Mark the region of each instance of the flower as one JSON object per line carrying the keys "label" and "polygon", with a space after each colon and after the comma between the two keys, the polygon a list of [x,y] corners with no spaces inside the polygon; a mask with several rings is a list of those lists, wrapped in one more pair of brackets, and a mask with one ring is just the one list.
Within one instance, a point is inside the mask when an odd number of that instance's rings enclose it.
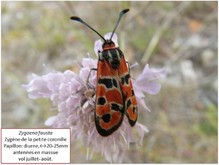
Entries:
{"label": "flower", "polygon": [[[55,128],[71,128],[72,135],[72,139],[77,140],[82,140],[85,146],[87,146],[87,160],[91,159],[93,152],[101,152],[108,162],[113,162],[122,163],[124,152],[129,146],[129,144],[135,142],[141,146],[144,136],[148,131],[147,127],[137,122],[134,127],[130,126],[127,118],[125,116],[120,128],[111,135],[107,137],[103,137],[97,132],[94,121],[95,101],[96,76],[96,72],[90,70],[97,67],[97,60],[90,57],[84,58],[82,60],[80,71],[78,74],[70,70],[63,72],[55,72],[49,73],[43,76],[32,75],[28,84],[22,86],[28,93],[29,98],[34,99],[41,98],[45,98],[49,99],[54,107],[57,107],[58,111],[57,115],[49,117],[45,122],[45,125]],[[150,69],[148,65],[146,65],[143,71],[135,80],[133,79],[133,85],[138,105],[139,111],[146,109],[149,110],[144,102],[145,96],[144,92],[151,94],[155,94],[159,92],[160,88],[160,85],[153,81],[165,76],[166,72],[164,69]],[[95,52],[101,51],[102,47],[101,39],[95,42]],[[118,45],[116,33],[112,38],[116,45]],[[112,33],[104,35],[107,40]],[[87,79],[90,72],[89,81]]]}

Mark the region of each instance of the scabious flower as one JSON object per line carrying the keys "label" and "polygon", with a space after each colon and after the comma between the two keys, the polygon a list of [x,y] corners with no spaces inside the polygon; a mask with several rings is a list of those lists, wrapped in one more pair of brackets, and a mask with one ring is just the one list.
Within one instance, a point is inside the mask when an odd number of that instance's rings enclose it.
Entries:
{"label": "scabious flower", "polygon": [[[42,76],[32,75],[28,84],[24,85],[23,86],[28,93],[29,98],[33,99],[42,98],[50,99],[53,107],[57,107],[58,111],[57,115],[49,117],[45,122],[45,125],[55,128],[71,128],[72,136],[72,140],[82,140],[87,149],[87,160],[91,159],[94,152],[101,152],[108,162],[114,162],[121,163],[124,156],[125,150],[129,148],[129,144],[134,143],[141,145],[143,141],[144,136],[148,131],[147,127],[137,121],[134,127],[130,126],[126,116],[118,130],[108,137],[103,137],[97,132],[94,119],[95,103],[95,90],[97,81],[96,76],[97,78],[95,70],[90,73],[91,69],[97,67],[97,60],[90,57],[82,59],[80,71],[78,74],[70,70],[63,72],[53,72]],[[143,110],[149,110],[144,102],[145,98],[145,93],[154,94],[158,93],[160,89],[160,85],[156,82],[154,80],[164,77],[166,73],[165,69],[150,69],[148,65],[146,65],[142,73],[136,78],[132,80],[135,93],[138,105],[139,113]],[[102,51],[102,41],[100,40],[95,42],[94,50],[97,55],[98,50]],[[112,38],[112,39],[118,47],[117,37],[115,33]],[[111,33],[104,35],[105,39],[110,39]],[[90,72],[89,81],[87,79]]]}

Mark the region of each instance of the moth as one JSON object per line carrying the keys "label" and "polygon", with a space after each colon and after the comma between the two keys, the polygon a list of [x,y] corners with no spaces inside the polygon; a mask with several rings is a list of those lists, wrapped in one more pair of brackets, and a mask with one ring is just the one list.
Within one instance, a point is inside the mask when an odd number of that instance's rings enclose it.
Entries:
{"label": "moth", "polygon": [[83,24],[89,28],[97,34],[103,41],[102,47],[102,51],[98,51],[98,61],[97,68],[92,69],[97,71],[97,78],[96,93],[95,108],[94,117],[96,128],[99,134],[103,136],[108,136],[110,135],[119,128],[122,122],[125,114],[127,117],[130,125],[134,126],[137,120],[138,114],[137,103],[132,84],[128,62],[126,62],[123,52],[120,49],[112,40],[112,38],[119,23],[123,15],[129,11],[129,9],[125,9],[120,12],[119,17],[113,31],[111,36],[109,39],[105,39],[102,35],[89,25],[80,18],[76,16],[72,16],[71,20],[77,21]]}

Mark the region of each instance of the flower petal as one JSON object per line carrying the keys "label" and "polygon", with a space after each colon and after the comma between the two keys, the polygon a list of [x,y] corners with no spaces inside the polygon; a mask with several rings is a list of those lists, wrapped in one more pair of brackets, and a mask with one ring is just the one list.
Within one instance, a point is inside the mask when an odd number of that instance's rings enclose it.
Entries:
{"label": "flower petal", "polygon": [[139,97],[136,98],[137,100],[138,107],[141,107],[142,110],[146,110],[150,112],[151,110],[146,106],[145,101],[143,98],[137,98]]}
{"label": "flower petal", "polygon": [[144,69],[143,71],[134,82],[134,88],[138,89],[137,90],[137,95],[142,95],[141,91],[146,92],[150,94],[156,94],[160,91],[161,85],[153,81],[157,79],[162,78],[166,75],[166,70],[164,69],[150,69],[148,64],[147,64]]}
{"label": "flower petal", "polygon": [[40,98],[48,98],[50,97],[52,93],[51,92],[48,88],[47,86],[47,82],[44,79],[44,77],[40,77],[36,75],[33,74],[31,77],[31,79],[29,83],[25,85],[22,85],[22,86],[28,93],[29,98],[33,99]]}
{"label": "flower petal", "polygon": [[142,83],[144,82],[139,82],[138,84],[138,88],[143,91],[147,93],[155,95],[156,94],[160,91],[161,85],[155,82],[150,82]]}
{"label": "flower petal", "polygon": [[143,144],[143,140],[145,133],[148,133],[149,131],[147,127],[137,122],[135,126],[136,129],[140,137],[139,145],[140,144],[141,146]]}
{"label": "flower petal", "polygon": [[88,68],[93,69],[91,68],[96,68],[97,66],[97,60],[95,60],[91,58],[83,58],[82,61],[82,67]]}
{"label": "flower petal", "polygon": [[55,122],[57,120],[57,116],[55,115],[56,116],[52,116],[47,119],[44,124],[47,126],[52,126]]}
{"label": "flower petal", "polygon": [[100,39],[95,42],[94,51],[97,56],[98,56],[98,52],[101,51],[102,53],[103,48],[102,50],[102,45],[103,43],[101,39]]}
{"label": "flower petal", "polygon": [[150,65],[146,64],[144,69],[141,75],[140,74],[136,81],[139,81],[143,79],[143,81],[149,81],[165,77],[166,75],[166,69],[153,69],[149,68],[149,66]]}

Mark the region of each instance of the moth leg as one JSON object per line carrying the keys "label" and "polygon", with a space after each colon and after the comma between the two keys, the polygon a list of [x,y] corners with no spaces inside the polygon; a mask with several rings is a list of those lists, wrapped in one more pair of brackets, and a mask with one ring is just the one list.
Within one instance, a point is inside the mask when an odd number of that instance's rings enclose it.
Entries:
{"label": "moth leg", "polygon": [[84,97],[81,101],[80,99],[80,107],[83,108],[83,107],[89,105],[85,103],[89,100],[88,99],[94,98],[93,97],[95,94],[95,88],[92,88],[92,87],[89,82],[89,79],[92,71],[97,71],[97,68],[91,68],[86,81],[86,85],[76,92],[76,93],[83,92],[83,93],[85,97],[85,99]]}
{"label": "moth leg", "polygon": [[97,68],[92,68],[89,73],[88,75],[86,84],[89,84],[89,80],[91,72],[93,71],[97,71]]}
{"label": "moth leg", "polygon": [[[86,86],[83,87],[76,92],[76,94],[80,92],[85,91],[89,89],[88,86],[89,88],[89,80],[91,72],[91,71],[95,70],[93,71],[97,71],[97,68],[92,68],[89,73],[86,81]],[[91,86],[90,87],[91,89]]]}
{"label": "moth leg", "polygon": [[128,73],[130,76],[130,64],[127,60],[126,62],[128,66]]}
{"label": "moth leg", "polygon": [[84,95],[88,98],[90,97],[91,99],[95,94],[95,87],[91,87],[93,86],[88,84],[90,84],[89,81],[90,76],[92,71],[97,71],[97,68],[92,68],[89,73],[87,79],[86,84],[86,88],[88,88],[84,91]]}

